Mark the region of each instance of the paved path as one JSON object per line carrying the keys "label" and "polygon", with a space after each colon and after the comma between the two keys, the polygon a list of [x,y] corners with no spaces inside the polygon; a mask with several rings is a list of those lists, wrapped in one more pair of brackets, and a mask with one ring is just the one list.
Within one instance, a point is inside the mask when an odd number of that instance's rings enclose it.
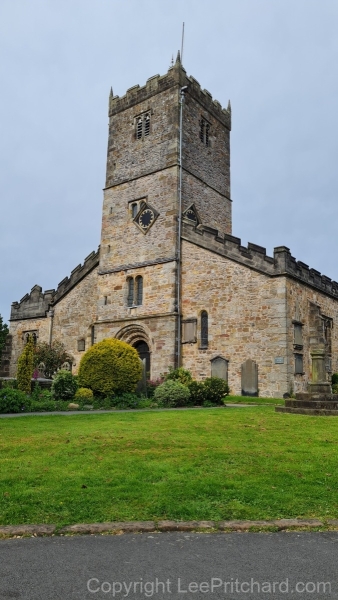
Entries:
{"label": "paved path", "polygon": [[338,599],[338,532],[309,533],[286,532],[282,533],[241,533],[219,534],[177,533],[139,534],[12,539],[0,541],[0,600],[14,599],[23,600],[81,600],[109,598],[140,600],[154,598],[159,600],[226,599],[309,600]]}
{"label": "paved path", "polygon": [[4,414],[0,414],[0,418],[7,418],[29,416],[44,416],[57,415],[55,416],[64,415],[68,416],[71,415],[98,414],[111,413],[109,414],[129,412],[135,413],[136,412],[152,412],[169,411],[177,410],[181,411],[194,409],[195,410],[208,410],[212,409],[237,408],[257,406],[275,406],[270,404],[263,405],[253,404],[229,404],[224,406],[204,407],[193,407],[148,409],[135,409],[113,410],[98,410],[78,411],[80,410],[72,411],[62,411],[42,412],[22,413]]}

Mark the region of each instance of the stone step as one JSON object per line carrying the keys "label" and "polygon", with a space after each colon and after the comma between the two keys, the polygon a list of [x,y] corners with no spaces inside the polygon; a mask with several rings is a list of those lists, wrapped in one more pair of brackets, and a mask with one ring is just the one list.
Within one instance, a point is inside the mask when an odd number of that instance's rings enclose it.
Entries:
{"label": "stone step", "polygon": [[332,410],[324,408],[306,408],[300,407],[296,408],[285,406],[275,406],[275,412],[289,413],[294,414],[312,415],[317,416],[338,416],[338,410]]}
{"label": "stone step", "polygon": [[300,408],[321,409],[338,410],[338,400],[334,401],[329,399],[325,400],[319,399],[321,400],[312,400],[308,399],[304,400],[294,399],[285,399],[285,407],[294,408]]}

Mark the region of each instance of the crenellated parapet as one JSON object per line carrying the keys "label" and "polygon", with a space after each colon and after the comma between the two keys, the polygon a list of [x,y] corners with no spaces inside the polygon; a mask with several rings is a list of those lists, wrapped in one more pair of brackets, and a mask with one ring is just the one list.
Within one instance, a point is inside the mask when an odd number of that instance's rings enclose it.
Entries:
{"label": "crenellated parapet", "polygon": [[180,59],[179,52],[175,64],[169,68],[168,72],[164,76],[156,75],[149,78],[144,86],[136,85],[128,89],[125,95],[121,97],[113,95],[112,88],[109,97],[109,118],[156,95],[174,86],[184,87],[187,86],[187,93],[197,100],[201,105],[230,130],[231,128],[231,112],[230,101],[227,108],[222,108],[221,104],[215,99],[212,96],[208,90],[202,88],[198,81],[191,76],[188,77]]}
{"label": "crenellated parapet", "polygon": [[87,275],[99,264],[100,247],[96,252],[94,251],[85,258],[83,265],[79,264],[71,273],[69,277],[66,277],[59,283],[54,296],[53,303],[54,305],[72,289]]}
{"label": "crenellated parapet", "polygon": [[334,281],[302,262],[295,259],[291,254],[289,248],[282,246],[274,248],[274,253],[273,257],[267,256],[265,248],[249,242],[247,247],[241,244],[241,239],[227,234],[222,234],[217,230],[206,226],[200,225],[196,227],[193,225],[183,220],[182,227],[182,238],[187,241],[191,242],[205,249],[216,253],[229,259],[244,265],[271,277],[286,275],[298,280],[334,298],[338,298],[338,283]]}
{"label": "crenellated parapet", "polygon": [[56,289],[47,290],[43,293],[41,287],[36,285],[32,288],[30,293],[25,295],[19,302],[12,302],[10,321],[38,318],[46,318],[49,310],[65,295],[99,264],[99,256],[100,248],[96,252],[94,251],[85,258],[83,265],[78,265],[71,273],[70,277],[66,277],[61,281]]}
{"label": "crenellated parapet", "polygon": [[48,310],[53,301],[55,290],[53,289],[42,292],[42,288],[36,284],[32,289],[30,293],[25,295],[19,302],[12,302],[11,309],[10,321],[45,317]]}

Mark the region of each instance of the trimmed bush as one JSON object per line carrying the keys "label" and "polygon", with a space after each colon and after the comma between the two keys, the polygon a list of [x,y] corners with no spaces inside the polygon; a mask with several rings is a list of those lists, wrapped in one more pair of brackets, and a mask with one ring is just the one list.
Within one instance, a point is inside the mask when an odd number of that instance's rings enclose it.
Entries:
{"label": "trimmed bush", "polygon": [[185,369],[181,367],[174,369],[170,367],[169,368],[169,372],[165,377],[165,381],[171,380],[178,381],[184,385],[187,387],[192,380],[192,376],[189,370]]}
{"label": "trimmed bush", "polygon": [[23,351],[19,357],[18,361],[17,376],[17,381],[18,389],[28,394],[32,393],[31,392],[31,381],[33,373],[34,367],[34,344],[33,337],[29,334],[28,339]]}
{"label": "trimmed bush", "polygon": [[188,388],[190,392],[191,398],[191,402],[193,405],[197,405],[201,406],[207,399],[207,391],[205,388],[204,382],[202,381],[197,381],[193,380],[195,381],[190,382],[188,386]]}
{"label": "trimmed bush", "polygon": [[22,391],[14,389],[8,387],[0,390],[0,413],[12,413],[29,412],[31,402],[29,397]]}
{"label": "trimmed bush", "polygon": [[74,397],[76,401],[85,402],[93,400],[93,393],[91,389],[83,387],[81,387],[77,389],[77,390]]}
{"label": "trimmed bush", "polygon": [[146,386],[147,392],[147,397],[149,398],[153,398],[156,388],[164,382],[164,380],[162,377],[155,380],[147,380]]}
{"label": "trimmed bush", "polygon": [[52,384],[51,393],[54,399],[66,400],[73,399],[78,387],[77,380],[75,376],[69,371],[65,370],[59,370],[55,377]]}
{"label": "trimmed bush", "polygon": [[204,383],[205,398],[204,402],[208,401],[214,404],[223,404],[222,400],[225,396],[229,394],[229,387],[228,383],[224,379],[216,377],[212,377],[210,378],[206,378],[203,383]]}
{"label": "trimmed bush", "polygon": [[137,384],[141,377],[142,373],[142,365],[137,352],[135,348],[124,342],[116,339],[110,338],[94,344],[83,356],[80,363],[78,374],[78,379],[81,386],[90,388],[95,393],[106,395],[122,394],[126,392],[134,392]]}
{"label": "trimmed bush", "polygon": [[32,400],[30,408],[30,412],[52,412],[60,409],[57,402],[52,400],[42,400],[36,401]]}
{"label": "trimmed bush", "polygon": [[189,404],[190,396],[189,388],[178,381],[172,380],[167,380],[156,388],[154,395],[154,399],[158,404],[159,406],[166,407],[174,407],[185,406]]}
{"label": "trimmed bush", "polygon": [[111,400],[111,406],[118,409],[134,409],[139,408],[140,401],[140,397],[135,394],[130,393],[126,393],[119,396],[114,396]]}

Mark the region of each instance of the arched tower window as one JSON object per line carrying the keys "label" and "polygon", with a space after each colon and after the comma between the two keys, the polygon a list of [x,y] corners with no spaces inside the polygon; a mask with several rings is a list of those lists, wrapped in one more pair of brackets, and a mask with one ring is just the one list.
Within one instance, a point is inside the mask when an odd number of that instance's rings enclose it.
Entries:
{"label": "arched tower window", "polygon": [[205,347],[204,348],[208,346],[208,314],[206,311],[202,311],[201,314],[201,347]]}
{"label": "arched tower window", "polygon": [[127,279],[128,289],[127,306],[131,308],[134,304],[134,280],[131,276]]}
{"label": "arched tower window", "polygon": [[136,304],[137,306],[141,306],[143,302],[143,277],[141,276],[137,276],[136,279]]}

